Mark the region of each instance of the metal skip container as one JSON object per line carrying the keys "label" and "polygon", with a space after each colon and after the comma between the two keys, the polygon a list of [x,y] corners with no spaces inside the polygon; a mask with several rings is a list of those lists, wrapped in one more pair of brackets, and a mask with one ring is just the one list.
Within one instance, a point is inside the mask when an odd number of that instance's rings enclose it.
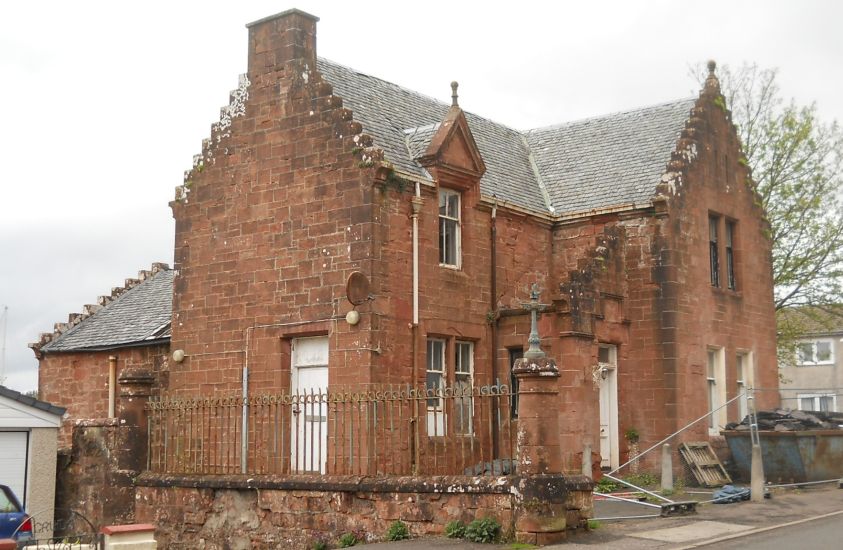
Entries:
{"label": "metal skip container", "polygon": [[[843,430],[806,430],[804,431],[759,431],[764,472],[766,481],[776,483],[793,483],[830,480],[843,478]],[[739,478],[749,481],[750,477],[751,455],[751,437],[748,431],[727,430],[720,433],[726,438]]]}

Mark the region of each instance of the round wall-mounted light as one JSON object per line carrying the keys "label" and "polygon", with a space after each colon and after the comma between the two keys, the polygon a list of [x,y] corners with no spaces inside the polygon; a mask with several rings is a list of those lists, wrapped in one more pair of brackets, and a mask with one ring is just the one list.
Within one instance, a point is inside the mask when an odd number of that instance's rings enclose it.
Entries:
{"label": "round wall-mounted light", "polygon": [[349,325],[353,326],[359,323],[360,319],[360,315],[358,311],[354,310],[350,310],[346,315],[346,320]]}
{"label": "round wall-mounted light", "polygon": [[177,363],[181,363],[184,359],[185,358],[185,354],[184,350],[180,349],[176,349],[172,354],[172,357],[173,361]]}

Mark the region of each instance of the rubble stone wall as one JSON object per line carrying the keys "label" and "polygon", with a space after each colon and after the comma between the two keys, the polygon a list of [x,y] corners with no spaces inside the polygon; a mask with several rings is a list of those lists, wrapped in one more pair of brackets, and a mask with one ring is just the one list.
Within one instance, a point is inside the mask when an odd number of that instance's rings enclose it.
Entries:
{"label": "rubble stone wall", "polygon": [[[235,476],[211,478],[189,478],[157,477],[145,473],[138,481],[135,520],[157,525],[156,537],[160,546],[172,549],[226,549],[237,550],[272,548],[308,549],[319,539],[333,546],[342,534],[355,533],[368,542],[384,540],[388,527],[398,519],[407,525],[412,536],[441,535],[448,521],[469,522],[477,518],[494,517],[502,524],[504,534],[513,534],[520,504],[508,478],[345,478],[318,476],[298,479],[248,478]],[[582,529],[592,513],[590,483],[574,484],[568,490],[566,504],[568,530]]]}
{"label": "rubble stone wall", "polygon": [[71,510],[85,518],[97,529],[101,526],[133,523],[135,490],[132,482],[140,472],[137,464],[126,464],[128,451],[132,445],[133,430],[121,425],[117,419],[100,419],[102,420],[77,421],[73,429],[73,445],[59,454],[56,488],[56,521],[59,528],[55,536],[76,532],[87,527],[67,511]]}

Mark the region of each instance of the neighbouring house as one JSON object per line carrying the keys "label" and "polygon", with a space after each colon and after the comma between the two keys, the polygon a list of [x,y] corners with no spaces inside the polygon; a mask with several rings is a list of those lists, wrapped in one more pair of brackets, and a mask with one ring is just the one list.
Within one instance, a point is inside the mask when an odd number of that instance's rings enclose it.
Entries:
{"label": "neighbouring house", "polygon": [[56,457],[58,430],[66,409],[26,395],[0,385],[0,484],[10,487],[29,514],[34,516],[33,533],[36,538],[48,538],[52,536],[52,531],[56,477]]}
{"label": "neighbouring house", "polygon": [[154,263],[150,269],[140,271],[137,278],[126,279],[123,286],[112,288],[110,295],[98,297],[96,304],[84,306],[83,312],[69,314],[67,323],[55,323],[54,332],[41,334],[38,342],[30,344],[39,361],[39,397],[61,405],[67,409],[58,431],[58,476],[54,484],[58,508],[57,521],[69,529],[76,525],[73,510],[99,526],[131,522],[134,496],[132,481],[146,461],[142,458],[139,465],[117,450],[122,449],[137,456],[135,444],[127,440],[134,434],[119,429],[121,410],[126,408],[121,398],[121,386],[132,383],[137,372],[151,375],[151,390],[157,393],[167,385],[167,364],[172,298],[173,272],[165,263]]}
{"label": "neighbouring house", "polygon": [[841,404],[838,397],[843,391],[843,319],[839,308],[826,311],[818,308],[799,308],[785,312],[787,322],[798,325],[801,336],[796,345],[795,356],[791,362],[783,362],[779,365],[780,379],[779,389],[782,406],[805,411],[840,411]]}
{"label": "neighbouring house", "polygon": [[[270,520],[235,526],[222,508],[277,514],[282,528],[300,509],[327,512],[325,521],[296,515],[302,533],[340,532],[344,514],[372,526],[400,516],[434,531],[468,510],[504,509],[511,520],[516,514],[490,484],[469,501],[432,503],[426,492],[443,493],[429,476],[511,474],[519,447],[558,439],[559,471],[579,473],[584,461],[608,468],[619,466],[630,450],[622,434],[637,431],[643,449],[713,410],[710,422],[694,425],[683,437],[705,439],[742,413],[738,401],[724,407],[746,385],[778,387],[770,246],[763,214],[712,64],[700,96],[580,121],[520,132],[462,109],[479,90],[468,90],[460,100],[455,82],[447,104],[316,56],[316,18],[294,9],[249,24],[248,70],[170,204],[176,223],[174,267],[155,289],[158,304],[172,296],[172,318],[133,338],[132,352],[157,357],[145,370],[152,397],[140,425],[149,438],[148,472],[137,479],[136,519],[167,522],[165,540],[243,536],[271,540]],[[559,397],[541,403],[558,427],[525,441],[522,428],[532,422],[536,396],[519,390],[512,368],[523,355],[532,326],[526,305],[543,310],[538,328],[542,348],[559,364],[551,389]],[[98,352],[85,361],[93,384],[70,415],[105,414],[110,349],[91,340]],[[73,329],[40,346],[41,362],[55,361],[56,369],[42,369],[41,388],[74,384],[68,371],[86,350],[56,347]],[[568,525],[579,525],[589,506],[569,504]],[[307,503],[282,491],[293,488],[315,491]],[[116,305],[119,299],[74,328],[80,331]],[[760,407],[777,406],[778,394],[760,394]]]}
{"label": "neighbouring house", "polygon": [[149,270],[140,271],[137,278],[125,280],[124,286],[112,288],[110,295],[98,297],[96,304],[85,305],[82,313],[70,313],[66,323],[55,323],[54,332],[41,334],[38,342],[30,344],[39,362],[39,397],[48,401],[60,404],[67,409],[66,419],[60,430],[59,447],[66,450],[70,447],[72,423],[79,420],[115,419],[118,393],[118,379],[124,371],[141,368],[156,374],[156,383],[166,388],[167,380],[165,368],[170,332],[173,273],[165,263],[154,263]]}

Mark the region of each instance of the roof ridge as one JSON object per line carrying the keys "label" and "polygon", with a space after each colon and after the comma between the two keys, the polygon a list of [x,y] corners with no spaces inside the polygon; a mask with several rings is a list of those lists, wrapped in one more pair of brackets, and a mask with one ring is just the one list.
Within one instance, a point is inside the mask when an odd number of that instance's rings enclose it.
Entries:
{"label": "roof ridge", "polygon": [[[450,107],[450,103],[439,99],[419,91],[401,85],[383,78],[366,73],[349,66],[321,56],[317,56],[317,61],[323,61],[345,69],[359,75],[376,80],[404,91],[429,100],[434,102],[446,108]],[[503,123],[471,111],[463,109],[464,113],[483,120],[497,125],[522,135],[525,132]]]}
{"label": "roof ridge", "polygon": [[554,207],[547,187],[542,177],[534,156],[532,149],[529,144],[528,139],[526,134],[522,133],[520,137],[525,148],[529,165],[535,178],[547,210],[550,214],[555,216],[557,213]]}
{"label": "roof ridge", "polygon": [[523,131],[524,134],[532,134],[536,132],[567,127],[576,124],[615,117],[622,115],[630,115],[657,108],[688,102],[695,102],[698,98],[691,96],[687,97],[653,104],[639,107],[633,109],[621,110],[594,116],[590,116],[550,125],[533,128]]}
{"label": "roof ridge", "polygon": [[38,341],[28,344],[38,357],[41,352],[41,348],[61,336],[68,333],[82,322],[102,310],[130,290],[138,286],[161,272],[170,270],[169,264],[161,262],[153,262],[149,270],[139,270],[137,278],[125,278],[123,287],[112,287],[110,296],[104,295],[98,297],[96,304],[85,304],[81,313],[68,313],[68,322],[58,322],[54,324],[53,332],[40,333]]}

